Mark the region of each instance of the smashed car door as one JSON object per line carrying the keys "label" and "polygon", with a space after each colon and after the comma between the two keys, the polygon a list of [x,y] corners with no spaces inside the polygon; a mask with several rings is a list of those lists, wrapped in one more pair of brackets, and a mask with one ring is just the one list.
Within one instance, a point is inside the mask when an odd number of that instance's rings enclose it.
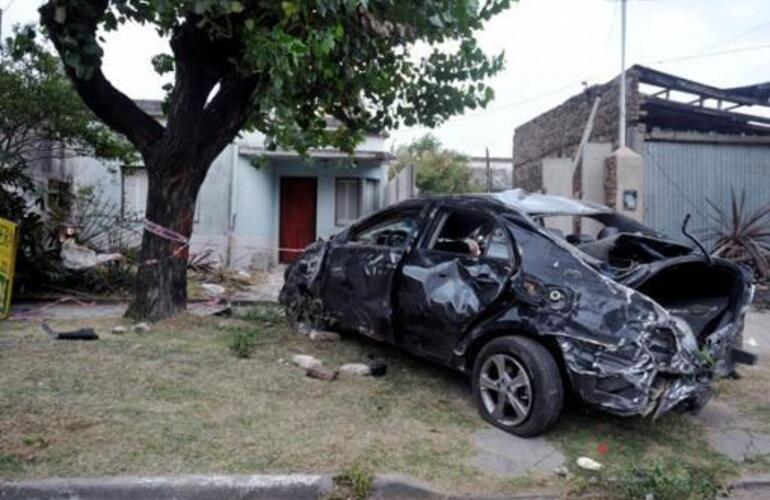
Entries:
{"label": "smashed car door", "polygon": [[326,310],[331,311],[334,316],[333,320],[341,329],[355,331],[383,341],[391,341],[391,290],[394,273],[402,258],[417,226],[421,208],[416,206],[382,213],[356,227],[341,241],[332,240],[329,245],[322,297]]}
{"label": "smashed car door", "polygon": [[405,258],[396,288],[398,341],[414,352],[424,356],[444,361],[449,357],[463,330],[478,317],[502,292],[513,267],[513,252],[508,234],[494,217],[483,212],[463,209],[443,209],[435,216],[433,225],[420,242]]}

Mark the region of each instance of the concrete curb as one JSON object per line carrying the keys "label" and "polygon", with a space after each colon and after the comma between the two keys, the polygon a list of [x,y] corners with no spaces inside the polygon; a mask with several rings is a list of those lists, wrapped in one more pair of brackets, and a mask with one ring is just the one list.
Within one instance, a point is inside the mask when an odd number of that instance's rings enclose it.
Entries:
{"label": "concrete curb", "polygon": [[320,475],[297,475],[262,475],[240,476],[209,475],[169,477],[164,476],[152,477],[125,477],[82,479],[51,479],[10,483],[0,482],[0,499],[7,500],[25,499],[56,500],[99,500],[107,498],[114,500],[143,500],[170,499],[201,500],[254,499],[316,499],[332,491],[333,483],[331,477]]}
{"label": "concrete curb", "polygon": [[[81,478],[65,479],[50,479],[9,482],[0,481],[0,500],[99,500],[107,498],[111,500],[167,500],[292,499],[304,500],[324,498],[335,490],[332,475],[315,475],[293,474],[289,475],[246,475],[240,476],[218,475],[198,475],[182,476]],[[529,500],[549,500],[559,498],[553,495],[514,495],[482,497],[458,496],[437,491],[427,484],[403,474],[384,474],[375,477],[369,499],[376,500],[498,500],[504,499]]]}
{"label": "concrete curb", "polygon": [[744,477],[737,481],[731,483],[728,487],[729,491],[738,490],[748,491],[765,490],[770,491],[770,474],[764,474],[764,475]]}
{"label": "concrete curb", "polygon": [[435,490],[428,484],[407,475],[399,474],[385,474],[376,476],[373,482],[370,500],[489,500],[499,500],[503,499],[520,500],[553,500],[561,497],[547,494],[537,495],[533,494],[527,495],[483,496],[465,496],[449,494]]}

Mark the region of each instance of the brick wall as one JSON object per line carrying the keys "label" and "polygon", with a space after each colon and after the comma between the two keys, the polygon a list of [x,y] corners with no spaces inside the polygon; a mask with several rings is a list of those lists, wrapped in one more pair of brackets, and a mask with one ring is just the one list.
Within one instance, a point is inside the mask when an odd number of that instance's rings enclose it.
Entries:
{"label": "brick wall", "polygon": [[[589,87],[583,92],[569,99],[559,106],[550,110],[515,129],[514,138],[514,185],[530,191],[538,191],[542,189],[542,159],[548,157],[573,157],[579,144],[595,98],[599,95],[602,99],[596,115],[591,142],[611,142],[617,145],[619,87],[617,79],[605,84]],[[629,135],[633,134],[633,128],[638,121],[639,109],[638,77],[632,69],[627,74],[627,117],[629,124]]]}

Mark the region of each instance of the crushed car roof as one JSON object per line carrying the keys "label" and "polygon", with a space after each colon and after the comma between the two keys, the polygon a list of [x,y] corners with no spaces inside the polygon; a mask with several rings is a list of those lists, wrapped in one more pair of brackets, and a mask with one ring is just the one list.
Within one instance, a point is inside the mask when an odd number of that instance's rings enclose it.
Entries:
{"label": "crushed car roof", "polygon": [[533,193],[529,193],[520,188],[516,188],[492,194],[488,196],[529,215],[578,215],[582,216],[612,213],[611,209],[605,206],[589,202],[567,198],[562,196]]}

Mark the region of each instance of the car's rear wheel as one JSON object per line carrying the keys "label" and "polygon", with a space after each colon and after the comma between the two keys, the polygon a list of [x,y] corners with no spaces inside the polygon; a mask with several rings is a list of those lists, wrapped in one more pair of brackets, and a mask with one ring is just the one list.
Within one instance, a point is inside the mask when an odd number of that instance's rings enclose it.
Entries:
{"label": "car's rear wheel", "polygon": [[542,433],[554,426],[562,410],[564,396],[561,376],[556,362],[550,353],[544,346],[529,338],[518,336],[505,336],[493,340],[483,347],[475,360],[472,380],[474,401],[483,418],[497,427],[514,434],[525,437],[534,436]]}

